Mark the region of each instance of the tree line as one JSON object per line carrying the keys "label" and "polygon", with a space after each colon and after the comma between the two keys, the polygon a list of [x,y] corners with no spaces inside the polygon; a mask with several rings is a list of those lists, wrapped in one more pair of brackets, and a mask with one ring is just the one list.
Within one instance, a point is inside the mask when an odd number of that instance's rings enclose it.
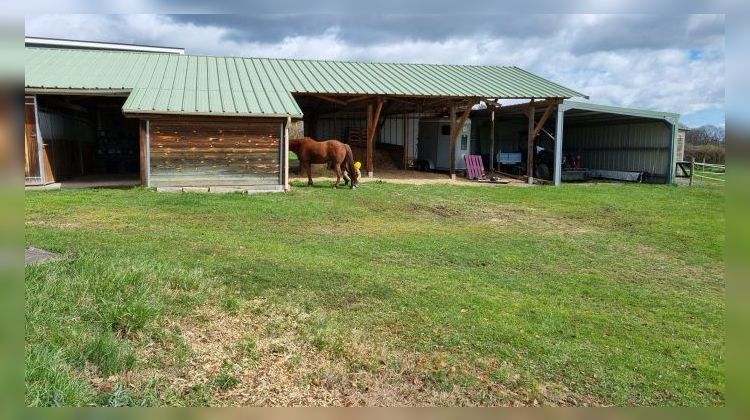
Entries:
{"label": "tree line", "polygon": [[685,139],[685,146],[684,159],[688,161],[694,158],[698,162],[721,164],[725,164],[725,132],[722,128],[710,125],[706,125],[687,131]]}

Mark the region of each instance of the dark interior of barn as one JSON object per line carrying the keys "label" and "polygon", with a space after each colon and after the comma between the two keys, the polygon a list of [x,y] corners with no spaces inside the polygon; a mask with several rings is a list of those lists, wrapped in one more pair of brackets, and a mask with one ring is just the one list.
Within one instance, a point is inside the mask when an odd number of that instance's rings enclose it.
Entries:
{"label": "dark interior of barn", "polygon": [[121,111],[125,98],[113,96],[38,95],[39,129],[47,156],[54,182],[108,183],[135,182],[139,181],[139,123],[137,119],[127,119]]}

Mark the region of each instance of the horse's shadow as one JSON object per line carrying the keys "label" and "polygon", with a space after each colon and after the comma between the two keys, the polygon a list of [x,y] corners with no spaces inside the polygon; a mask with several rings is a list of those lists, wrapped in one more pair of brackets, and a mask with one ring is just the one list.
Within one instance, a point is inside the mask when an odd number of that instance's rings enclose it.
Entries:
{"label": "horse's shadow", "polygon": [[[334,189],[335,181],[322,181],[314,182],[312,186],[308,185],[307,181],[291,181],[290,184],[291,187],[300,188],[305,188],[328,189]],[[345,185],[341,183],[338,189],[349,189],[350,187],[349,185]]]}

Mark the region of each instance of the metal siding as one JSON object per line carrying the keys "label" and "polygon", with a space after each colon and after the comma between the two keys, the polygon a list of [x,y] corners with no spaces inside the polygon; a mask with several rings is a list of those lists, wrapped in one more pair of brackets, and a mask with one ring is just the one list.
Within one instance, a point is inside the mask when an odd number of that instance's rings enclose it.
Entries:
{"label": "metal siding", "polygon": [[565,140],[563,144],[564,153],[576,155],[580,152],[583,166],[590,169],[599,169],[629,171],[645,171],[661,177],[669,177],[669,168],[671,157],[671,129],[661,121],[636,123],[600,125],[565,125]]}
{"label": "metal siding", "polygon": [[302,116],[292,93],[357,94],[376,94],[418,96],[490,97],[497,98],[559,97],[564,98],[584,95],[515,67],[352,62],[195,56],[136,52],[26,48],[26,88],[57,89],[130,89],[135,98],[129,98],[122,110],[129,112],[164,112],[237,115],[242,114]]}

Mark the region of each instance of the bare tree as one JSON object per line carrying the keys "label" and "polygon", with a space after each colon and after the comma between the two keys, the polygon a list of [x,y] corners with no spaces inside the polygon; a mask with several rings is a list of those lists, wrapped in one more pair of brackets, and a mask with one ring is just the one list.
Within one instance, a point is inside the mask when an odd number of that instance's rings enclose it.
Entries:
{"label": "bare tree", "polygon": [[698,145],[715,144],[724,144],[724,130],[718,127],[711,125],[706,125],[691,130],[686,133],[686,143]]}
{"label": "bare tree", "polygon": [[694,157],[696,161],[702,162],[722,164],[725,162],[725,134],[723,129],[712,125],[708,125],[691,130],[686,133],[685,152],[684,154],[687,161]]}

